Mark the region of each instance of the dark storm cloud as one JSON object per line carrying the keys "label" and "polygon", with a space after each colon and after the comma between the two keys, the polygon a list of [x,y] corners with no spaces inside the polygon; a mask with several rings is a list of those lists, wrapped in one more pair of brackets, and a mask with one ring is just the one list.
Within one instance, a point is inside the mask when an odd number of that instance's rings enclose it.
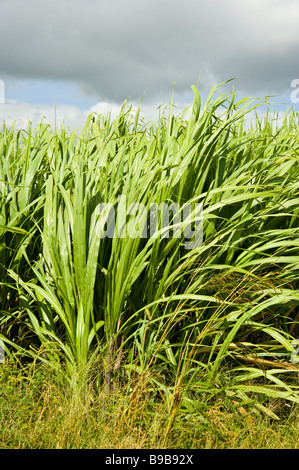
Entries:
{"label": "dark storm cloud", "polygon": [[176,94],[188,91],[193,83],[197,83],[200,74],[200,85],[206,89],[229,78],[238,77],[237,86],[251,94],[281,93],[289,88],[291,80],[299,75],[297,56],[299,41],[297,26],[299,15],[299,2],[290,0],[250,0],[246,1],[222,0],[199,1],[191,0],[78,0],[0,0],[0,77],[37,78],[72,81],[96,99],[121,101],[126,98],[139,98],[146,92],[146,98],[160,98],[171,93],[173,82],[176,82]]}

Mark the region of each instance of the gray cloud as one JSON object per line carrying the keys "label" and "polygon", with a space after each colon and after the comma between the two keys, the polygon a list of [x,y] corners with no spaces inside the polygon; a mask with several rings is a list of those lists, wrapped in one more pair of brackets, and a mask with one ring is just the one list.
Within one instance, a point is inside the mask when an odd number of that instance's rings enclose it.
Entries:
{"label": "gray cloud", "polygon": [[184,93],[200,78],[200,85],[205,89],[232,77],[238,77],[236,85],[249,94],[280,94],[289,89],[291,80],[299,75],[297,60],[299,41],[297,25],[299,16],[299,3],[295,0],[246,0],[211,0],[209,2],[194,0],[84,0],[0,0],[0,77],[11,76],[19,79],[38,78],[72,81],[79,84],[86,93],[98,100],[113,100],[120,102],[127,98],[138,99],[146,92],[146,99],[162,99],[172,92],[172,83],[176,81],[176,94]]}

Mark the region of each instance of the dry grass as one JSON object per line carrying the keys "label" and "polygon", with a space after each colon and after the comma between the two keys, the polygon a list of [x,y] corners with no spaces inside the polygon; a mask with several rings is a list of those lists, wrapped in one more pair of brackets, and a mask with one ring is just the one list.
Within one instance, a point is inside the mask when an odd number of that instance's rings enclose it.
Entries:
{"label": "dry grass", "polygon": [[[0,448],[27,449],[45,448],[50,449],[149,449],[176,448],[206,449],[227,448],[299,448],[298,440],[299,434],[298,408],[290,407],[284,411],[280,421],[274,421],[242,405],[229,410],[221,399],[217,401],[207,410],[206,415],[209,424],[203,423],[195,413],[179,412],[169,436],[167,446],[163,445],[167,423],[167,411],[164,403],[155,396],[141,384],[133,397],[123,388],[117,388],[107,396],[102,389],[97,391],[93,383],[83,383],[75,390],[74,384],[63,383],[60,379],[44,367],[31,365],[21,369],[11,362],[1,366],[0,394]],[[272,406],[276,413],[279,406],[283,411],[283,404],[273,401]]]}

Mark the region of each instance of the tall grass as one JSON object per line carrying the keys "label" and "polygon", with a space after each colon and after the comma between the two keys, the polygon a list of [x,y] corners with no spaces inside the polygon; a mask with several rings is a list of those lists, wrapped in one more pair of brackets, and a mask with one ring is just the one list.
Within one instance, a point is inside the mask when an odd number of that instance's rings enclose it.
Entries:
{"label": "tall grass", "polygon": [[[15,351],[24,356],[36,357],[56,367],[66,366],[70,379],[78,368],[85,367],[91,356],[105,353],[107,358],[103,379],[109,392],[117,375],[121,373],[133,395],[137,377],[165,402],[169,418],[165,436],[166,441],[179,408],[202,413],[198,401],[192,395],[200,393],[212,400],[224,390],[228,399],[251,404],[254,396],[271,397],[298,403],[299,393],[295,380],[299,367],[290,360],[293,340],[298,337],[299,203],[299,138],[298,113],[287,112],[281,126],[268,115],[265,120],[257,117],[246,125],[248,116],[255,113],[259,103],[246,97],[238,102],[234,92],[216,97],[214,87],[203,107],[197,88],[193,87],[194,101],[189,117],[174,114],[172,102],[167,110],[161,111],[157,124],[147,123],[125,103],[119,115],[113,122],[109,116],[90,116],[81,132],[64,129],[54,132],[45,123],[22,132],[4,127],[0,136],[0,309],[1,337],[10,355]],[[157,230],[154,237],[103,237],[108,215],[100,208],[109,203],[116,213],[116,228],[120,230],[139,218],[133,213],[124,220],[119,204],[120,197],[124,197],[127,205],[142,203],[149,214],[151,204],[202,204],[202,222],[203,244],[187,250],[182,237],[165,237],[161,218],[157,217]],[[183,233],[186,223],[175,218],[169,222],[170,227]],[[277,418],[261,401],[255,399],[256,407]]]}

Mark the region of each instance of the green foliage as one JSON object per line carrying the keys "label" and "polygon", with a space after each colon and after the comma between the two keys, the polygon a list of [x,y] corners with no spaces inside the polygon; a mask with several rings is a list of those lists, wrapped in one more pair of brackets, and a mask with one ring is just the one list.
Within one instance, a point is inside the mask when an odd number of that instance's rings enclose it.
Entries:
{"label": "green foliage", "polygon": [[[269,398],[260,403],[260,410],[253,407],[254,399],[248,400],[240,393],[233,393],[225,390],[226,375],[217,375],[217,394],[212,394],[207,388],[204,394],[199,388],[184,403],[184,408],[178,412],[177,416],[166,445],[164,439],[168,417],[165,411],[165,401],[151,391],[149,382],[139,380],[139,384],[135,383],[134,390],[130,393],[124,385],[116,384],[108,397],[102,387],[97,387],[95,380],[104,358],[98,357],[80,377],[80,386],[75,390],[63,374],[56,375],[55,370],[44,364],[35,361],[22,366],[15,360],[7,360],[0,368],[0,449],[153,449],[250,448],[259,449],[298,448],[298,410],[280,398]],[[271,414],[280,416],[280,422],[273,418]],[[268,415],[264,414],[263,406],[267,409]]]}
{"label": "green foliage", "polygon": [[[215,97],[215,87],[202,107],[198,90],[193,86],[195,98],[188,117],[174,114],[172,102],[167,116],[162,110],[157,124],[146,123],[125,103],[118,117],[112,122],[109,116],[90,116],[80,133],[62,128],[54,131],[42,123],[35,130],[29,125],[27,131],[3,128],[0,141],[0,339],[6,344],[8,356],[15,350],[23,356],[37,357],[55,367],[66,365],[71,380],[77,368],[86,365],[91,355],[101,352],[107,355],[105,382],[109,391],[117,371],[121,370],[129,384],[134,375],[147,376],[153,390],[162,395],[168,409],[169,420],[165,436],[167,440],[179,409],[197,408],[192,392],[201,389],[208,394],[223,366],[233,375],[227,391],[250,401],[252,395],[260,394],[299,403],[298,387],[288,379],[298,373],[298,367],[290,361],[292,339],[298,337],[299,155],[298,113],[289,112],[280,126],[267,115],[265,122],[257,117],[246,126],[246,117],[255,113],[259,104],[247,98],[235,102],[235,93]],[[187,250],[183,237],[164,237],[162,222],[158,217],[155,235],[149,238],[124,236],[104,237],[109,214],[101,209],[105,203],[115,211],[115,227],[118,234],[133,221],[142,222],[131,213],[125,221],[119,202],[124,197],[127,205],[142,203],[149,213],[151,204],[202,204],[203,244]],[[183,233],[187,222],[173,218],[167,228]],[[266,383],[248,386],[245,381],[262,375]]]}

